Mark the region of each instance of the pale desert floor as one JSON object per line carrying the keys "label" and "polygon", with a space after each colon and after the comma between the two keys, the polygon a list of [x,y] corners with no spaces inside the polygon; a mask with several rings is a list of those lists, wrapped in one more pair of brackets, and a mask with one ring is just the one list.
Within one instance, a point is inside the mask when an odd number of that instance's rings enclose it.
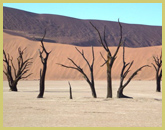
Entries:
{"label": "pale desert floor", "polygon": [[119,85],[119,81],[113,81],[113,93],[114,97],[111,99],[106,99],[106,81],[96,81],[96,89],[98,98],[96,99],[92,98],[89,86],[85,81],[70,81],[73,91],[73,98],[71,101],[69,98],[69,87],[67,81],[46,81],[46,90],[43,99],[37,99],[39,85],[39,81],[19,81],[18,88],[19,92],[10,92],[8,86],[7,81],[3,81],[3,126],[6,127],[162,127],[162,93],[155,92],[155,81],[132,81],[126,88],[124,92],[126,95],[134,97],[133,99],[116,99],[116,92]]}

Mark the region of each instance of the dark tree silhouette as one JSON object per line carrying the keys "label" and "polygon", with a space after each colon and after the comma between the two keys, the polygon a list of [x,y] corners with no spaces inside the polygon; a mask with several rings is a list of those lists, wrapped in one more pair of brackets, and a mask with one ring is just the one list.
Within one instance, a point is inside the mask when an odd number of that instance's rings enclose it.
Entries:
{"label": "dark tree silhouette", "polygon": [[72,90],[70,82],[68,82],[69,86],[70,99],[74,99],[72,97]]}
{"label": "dark tree silhouette", "polygon": [[123,45],[123,65],[120,77],[120,84],[119,88],[117,92],[117,97],[120,98],[133,98],[131,97],[125,96],[123,93],[124,88],[129,84],[131,80],[135,77],[142,68],[147,67],[151,67],[149,65],[145,65],[137,69],[129,78],[125,83],[123,83],[125,78],[129,72],[131,67],[132,67],[134,61],[127,63],[125,61],[125,54],[124,43]]}
{"label": "dark tree silhouette", "polygon": [[27,72],[30,70],[29,67],[32,63],[31,60],[33,58],[29,58],[25,60],[24,61],[23,55],[26,48],[25,47],[22,51],[20,47],[18,49],[19,56],[17,58],[17,69],[15,65],[14,67],[13,61],[13,57],[8,54],[3,50],[4,59],[3,60],[4,64],[4,68],[3,73],[6,75],[11,92],[12,91],[17,91],[17,84],[19,80],[24,79],[30,76],[33,73],[31,73],[27,75]]}
{"label": "dark tree silhouette", "polygon": [[158,58],[158,55],[157,57],[153,56],[154,62],[155,63],[151,63],[155,69],[156,73],[156,90],[157,92],[161,92],[161,85],[162,71],[162,51],[161,54]]}
{"label": "dark tree silhouette", "polygon": [[117,49],[116,50],[114,54],[115,55],[112,55],[109,48],[108,49],[108,44],[106,40],[105,33],[105,25],[104,28],[104,34],[103,39],[98,29],[90,22],[91,24],[97,32],[100,40],[99,41],[102,46],[107,53],[107,58],[105,59],[101,53],[100,53],[105,62],[102,66],[104,66],[106,63],[107,67],[107,98],[112,98],[112,81],[111,72],[113,64],[115,60],[120,47],[122,44],[122,27],[119,21],[118,19],[118,21],[120,29],[120,38]]}
{"label": "dark tree silhouette", "polygon": [[[36,97],[39,98],[43,98],[44,93],[45,89],[45,78],[47,67],[47,63],[48,57],[51,52],[52,51],[48,52],[47,52],[44,46],[43,41],[45,37],[46,33],[46,30],[45,30],[43,38],[41,40],[41,45],[42,51],[39,50],[39,53],[41,61],[43,65],[43,69],[40,69],[40,89],[39,87],[40,91],[40,92],[38,96]],[[44,59],[43,54],[44,52],[46,56],[45,57]]]}
{"label": "dark tree silhouette", "polygon": [[74,69],[81,73],[82,74],[89,85],[91,89],[92,93],[92,96],[95,98],[97,98],[97,95],[96,94],[94,80],[93,69],[95,57],[94,56],[94,50],[92,46],[92,55],[93,57],[92,64],[90,65],[84,54],[84,53],[83,49],[82,52],[75,47],[76,49],[81,55],[86,62],[89,68],[91,76],[91,80],[90,80],[81,67],[76,64],[71,58],[68,58],[68,60],[70,60],[74,66],[74,67],[61,64],[57,63],[57,64],[62,66],[62,67]]}

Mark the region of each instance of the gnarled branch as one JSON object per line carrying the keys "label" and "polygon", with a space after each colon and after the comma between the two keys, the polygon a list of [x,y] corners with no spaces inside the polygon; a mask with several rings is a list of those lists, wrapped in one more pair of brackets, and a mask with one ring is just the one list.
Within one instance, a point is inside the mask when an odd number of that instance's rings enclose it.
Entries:
{"label": "gnarled branch", "polygon": [[[7,77],[10,89],[13,91],[17,91],[17,82],[21,79],[23,79],[29,77],[32,73],[29,74],[25,76],[22,75],[25,75],[29,70],[29,66],[33,63],[31,62],[32,58],[29,58],[24,61],[23,55],[26,48],[25,47],[22,51],[20,47],[19,46],[18,51],[19,56],[17,58],[18,69],[16,69],[16,67],[14,65],[13,61],[13,57],[8,54],[6,55],[5,51],[3,50],[4,59],[3,60],[5,64],[4,65],[4,69],[6,70],[3,70],[4,73]],[[14,73],[14,77],[12,73],[12,71]]]}

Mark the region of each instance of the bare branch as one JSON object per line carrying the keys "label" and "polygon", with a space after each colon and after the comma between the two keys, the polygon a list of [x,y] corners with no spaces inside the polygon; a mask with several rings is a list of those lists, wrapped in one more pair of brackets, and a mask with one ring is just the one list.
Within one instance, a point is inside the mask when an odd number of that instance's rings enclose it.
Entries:
{"label": "bare branch", "polygon": [[157,73],[158,69],[156,67],[153,63],[151,63],[155,69]]}
{"label": "bare branch", "polygon": [[122,41],[122,27],[120,21],[119,23],[119,18],[118,21],[120,29],[120,38],[118,46],[114,55],[112,56],[115,58],[119,50],[119,49],[123,42]]}
{"label": "bare branch", "polygon": [[129,66],[125,72],[124,73],[124,77],[127,75],[130,70],[131,66],[133,65],[134,61],[133,60],[130,64],[126,64],[129,65]]}
{"label": "bare branch", "polygon": [[[74,69],[80,72],[88,83],[90,85],[91,89],[94,89],[93,87],[94,87],[93,68],[95,58],[94,55],[94,50],[92,45],[92,56],[93,58],[91,66],[88,61],[84,55],[84,51],[82,49],[82,52],[78,49],[75,47],[76,49],[81,55],[88,65],[91,73],[91,80],[89,80],[88,76],[84,73],[83,69],[79,66],[70,58],[67,59],[70,60],[75,67],[69,66],[62,64],[57,63],[57,64],[62,66],[62,67]],[[94,98],[96,95],[97,94],[94,94]],[[95,90],[91,90],[93,91]]]}
{"label": "bare branch", "polygon": [[70,60],[74,66],[75,65],[78,69],[81,69],[80,66],[79,66],[70,58],[67,59]]}
{"label": "bare branch", "polygon": [[3,67],[6,71],[7,73],[7,69],[5,65],[3,65]]}
{"label": "bare branch", "polygon": [[125,64],[125,63],[124,61],[123,67],[121,72],[120,77],[123,77],[124,73],[123,75],[125,69],[130,63]]}
{"label": "bare branch", "polygon": [[3,49],[3,54],[5,59],[2,60],[7,63],[8,62],[6,54],[4,50]]}
{"label": "bare branch", "polygon": [[64,65],[65,64],[55,63],[57,64],[62,66],[62,67],[74,69],[79,70],[78,68],[70,66]]}
{"label": "bare branch", "polygon": [[17,76],[15,80],[17,81],[18,80],[22,79],[22,76],[28,72],[30,70],[28,69],[26,70],[21,73],[17,73]]}
{"label": "bare branch", "polygon": [[[46,35],[46,29],[45,29],[43,37],[41,40],[41,45],[42,51],[39,50],[39,54],[41,59],[42,64],[45,65],[47,61],[48,57],[51,52],[52,51],[48,52],[46,51],[48,50],[46,50],[43,42]],[[46,55],[45,59],[42,54],[43,54],[43,51]]]}
{"label": "bare branch", "polygon": [[14,70],[15,79],[16,77],[16,68],[14,66],[13,62],[13,58],[10,59],[11,63],[12,66]]}
{"label": "bare branch", "polygon": [[106,39],[105,32],[106,26],[104,26],[104,42],[106,46],[106,49],[108,49],[108,45]]}
{"label": "bare branch", "polygon": [[92,62],[91,67],[93,67],[95,58],[94,53],[94,49],[92,45],[92,55],[93,59]]}
{"label": "bare branch", "polygon": [[6,63],[5,70],[6,68],[6,71],[7,75],[6,75],[8,79],[9,82],[9,79],[12,83],[13,79],[11,69],[11,67],[9,63],[10,58],[9,53],[7,58],[5,51],[3,49],[3,54],[5,59],[2,60]]}
{"label": "bare branch", "polygon": [[125,66],[125,41],[123,44],[123,63]]}
{"label": "bare branch", "polygon": [[151,67],[149,65],[145,65],[141,67],[134,72],[123,86],[122,88],[125,88],[129,83],[137,74],[140,70],[141,71],[142,68],[147,67]]}
{"label": "bare branch", "polygon": [[108,61],[108,60],[104,62],[100,67],[102,67],[109,62]]}
{"label": "bare branch", "polygon": [[162,51],[161,49],[160,60],[160,64],[162,64]]}
{"label": "bare branch", "polygon": [[20,78],[24,79],[32,75],[34,73],[31,73],[26,76]]}
{"label": "bare branch", "polygon": [[38,49],[39,53],[40,56],[39,56],[41,59],[42,64],[44,64],[44,59],[42,55],[43,51],[41,53],[40,49]]}
{"label": "bare branch", "polygon": [[99,36],[100,42],[104,49],[108,52],[107,48],[106,47],[103,42],[101,35],[99,31],[92,23],[91,21],[90,23],[97,32]]}
{"label": "bare branch", "polygon": [[3,69],[3,73],[7,76],[8,76],[7,71],[6,73]]}
{"label": "bare branch", "polygon": [[21,67],[20,72],[21,73],[28,69],[29,67],[32,63],[33,62],[29,62],[27,63],[23,66]]}
{"label": "bare branch", "polygon": [[45,29],[43,37],[41,40],[41,46],[43,50],[47,55],[48,53],[45,48],[43,42],[44,39],[46,35],[46,29]]}
{"label": "bare branch", "polygon": [[[56,64],[61,65],[62,67],[65,67],[65,68],[71,68],[71,69],[74,69],[80,72],[84,77],[86,81],[90,84],[91,83],[88,77],[87,77],[87,75],[84,73],[83,69],[78,66],[76,66],[76,64],[75,65],[76,67],[72,67],[72,66],[67,66],[67,65],[59,64],[59,63]],[[74,61],[71,59],[71,61],[73,61],[74,64]],[[70,59],[70,58],[67,58]],[[76,68],[77,67],[77,68]]]}
{"label": "bare branch", "polygon": [[28,48],[26,47],[21,51],[23,52]]}
{"label": "bare branch", "polygon": [[162,74],[162,68],[160,71],[159,77],[161,80]]}
{"label": "bare branch", "polygon": [[[123,74],[125,69],[131,63],[128,63],[126,64],[126,62],[125,62],[125,44],[123,44],[123,67],[121,72],[121,78],[124,80],[125,76],[128,75],[126,74],[127,75]],[[127,72],[128,73],[129,71]],[[124,75],[125,75],[125,76]]]}
{"label": "bare branch", "polygon": [[88,65],[90,69],[90,65],[88,61],[84,55],[84,53],[83,49],[81,53],[80,50],[76,47],[75,46],[76,49],[81,55]]}
{"label": "bare branch", "polygon": [[101,52],[100,53],[101,57],[103,58],[106,63],[106,60],[103,56]]}

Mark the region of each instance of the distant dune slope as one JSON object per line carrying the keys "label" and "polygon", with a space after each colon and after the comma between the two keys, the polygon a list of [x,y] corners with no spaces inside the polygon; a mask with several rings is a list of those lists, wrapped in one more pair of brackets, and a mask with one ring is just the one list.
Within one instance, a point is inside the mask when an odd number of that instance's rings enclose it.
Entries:
{"label": "distant dune slope", "polygon": [[[83,80],[83,78],[81,74],[80,74],[75,70],[63,68],[55,63],[60,63],[68,65],[73,65],[67,60],[67,56],[68,57],[72,58],[75,62],[83,68],[85,72],[88,72],[88,67],[85,62],[76,50],[74,45],[72,45],[56,44],[44,42],[45,45],[47,50],[52,52],[49,57],[48,62],[48,66],[46,76],[46,80]],[[19,36],[15,36],[5,33],[3,33],[3,47],[6,52],[13,56],[14,60],[18,55],[17,48],[19,47],[23,48],[27,47],[26,51],[25,52],[25,58],[28,57],[33,57],[33,64],[30,71],[34,74],[27,79],[31,80],[34,80],[39,79],[39,72],[41,67],[42,69],[42,65],[39,57],[38,50],[40,47],[40,42],[36,41],[32,41],[25,38]],[[125,57],[126,62],[131,62],[129,61],[134,60],[134,63],[132,68],[130,72],[130,74],[136,69],[141,66],[147,64],[151,65],[151,62],[153,62],[152,57],[154,55],[159,55],[161,51],[161,46],[154,46],[154,47],[132,48],[126,48],[126,55],[125,53],[126,59]],[[98,80],[106,80],[106,66],[102,67],[99,66],[103,64],[103,62],[104,62],[99,53],[102,52],[105,57],[107,55],[106,54],[102,47],[94,47],[95,54],[94,75],[95,79]],[[118,80],[120,75],[122,64],[122,48],[120,48],[117,58],[113,66],[112,72],[112,76],[113,80]],[[141,71],[139,73],[135,78],[137,80],[150,80],[154,79],[155,75],[155,71],[153,67],[149,68],[145,68]],[[91,49],[91,47],[78,47],[80,50],[83,49],[86,57],[87,57],[91,63],[92,58]],[[117,47],[109,47],[112,52],[112,55]],[[6,80],[6,78],[4,75],[4,80]]]}
{"label": "distant dune slope", "polygon": [[[4,31],[9,33],[14,33],[18,35],[20,34],[31,39],[36,38],[38,38],[42,36],[45,28],[47,29],[47,37],[48,41],[52,41],[58,43],[69,44],[81,46],[101,46],[98,42],[98,36],[96,32],[89,22],[90,21],[100,30],[101,34],[103,34],[103,29],[105,25],[106,27],[106,36],[108,43],[110,46],[114,46],[118,45],[119,37],[120,37],[119,26],[117,22],[107,21],[95,20],[82,20],[64,16],[45,14],[37,14],[24,11],[5,7],[3,7],[3,27]],[[122,23],[123,28],[123,37],[125,37],[127,41],[126,46],[131,47],[141,47],[154,46],[161,45],[162,43],[162,27],[160,26],[148,26],[144,25],[126,24]],[[121,21],[122,22],[122,18]]]}

